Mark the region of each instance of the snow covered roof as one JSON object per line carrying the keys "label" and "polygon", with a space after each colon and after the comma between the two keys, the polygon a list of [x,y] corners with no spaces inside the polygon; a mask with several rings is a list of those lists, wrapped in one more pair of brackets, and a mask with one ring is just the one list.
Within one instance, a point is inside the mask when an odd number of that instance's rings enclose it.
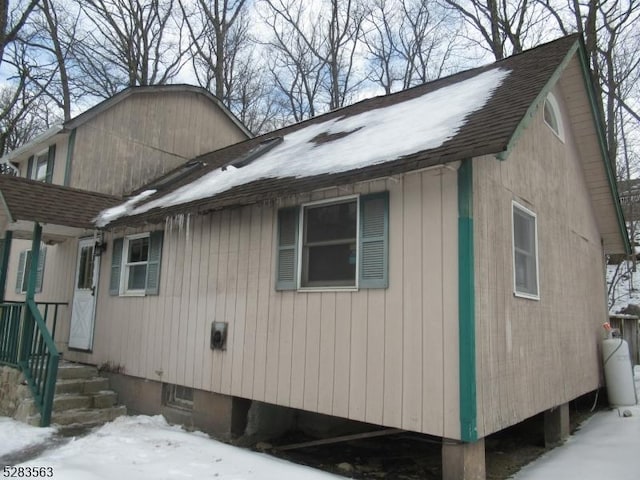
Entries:
{"label": "snow covered roof", "polygon": [[170,173],[176,180],[171,182],[155,181],[125,205],[103,212],[96,220],[97,226],[136,225],[161,222],[168,216],[186,213],[202,213],[230,206],[266,201],[310,190],[386,176],[483,155],[506,152],[519,125],[559,67],[576,46],[578,38],[574,34],[487,66],[467,71],[394,94],[369,99],[292,126],[203,155]]}

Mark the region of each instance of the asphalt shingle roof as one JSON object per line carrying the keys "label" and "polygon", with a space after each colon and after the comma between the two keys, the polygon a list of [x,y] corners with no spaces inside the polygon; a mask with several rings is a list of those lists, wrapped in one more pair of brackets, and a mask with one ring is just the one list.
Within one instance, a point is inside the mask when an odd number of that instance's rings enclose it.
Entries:
{"label": "asphalt shingle roof", "polygon": [[[344,172],[303,177],[265,178],[241,185],[209,197],[173,206],[153,209],[137,215],[126,216],[113,221],[109,226],[124,225],[136,225],[161,222],[168,216],[187,213],[204,213],[222,208],[272,200],[315,189],[347,184],[368,179],[378,178],[482,155],[495,154],[505,151],[514,132],[529,109],[579,39],[578,35],[571,35],[486,66],[466,71],[397,93],[368,99],[297,124],[197,157],[198,166],[166,185],[144,202],[151,201],[179,188],[222,166],[238,160],[267,139],[288,134],[313,124],[337,118],[350,116],[400,103],[466,80],[497,67],[511,71],[485,105],[469,115],[464,124],[454,136],[437,147],[416,152],[391,161]],[[332,141],[328,135],[323,141]],[[148,188],[154,188],[152,181]]]}
{"label": "asphalt shingle roof", "polygon": [[93,220],[100,211],[115,206],[123,201],[118,197],[65,187],[7,175],[0,175],[0,195],[7,211],[12,221],[30,221],[42,223],[89,229],[95,228]]}

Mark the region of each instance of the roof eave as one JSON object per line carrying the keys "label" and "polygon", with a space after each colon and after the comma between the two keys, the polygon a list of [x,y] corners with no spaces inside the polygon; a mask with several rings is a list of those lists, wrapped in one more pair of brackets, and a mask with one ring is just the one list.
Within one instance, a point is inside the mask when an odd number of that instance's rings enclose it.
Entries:
{"label": "roof eave", "polygon": [[604,164],[607,180],[613,203],[619,231],[626,254],[630,255],[632,251],[631,245],[620,201],[615,173],[609,155],[605,138],[604,124],[600,110],[597,106],[596,95],[591,76],[589,74],[589,66],[586,54],[586,50],[582,38],[577,42],[578,48],[577,53],[588,98],[592,113],[602,160]]}
{"label": "roof eave", "polygon": [[76,128],[129,97],[136,94],[154,92],[178,92],[178,91],[195,93],[203,96],[216,105],[249,139],[254,136],[231,111],[219,99],[204,88],[185,84],[179,85],[157,85],[142,87],[129,87],[119,92],[115,95],[101,102],[75,117],[64,123],[64,127],[68,130]]}
{"label": "roof eave", "polygon": [[34,150],[36,146],[48,141],[57,135],[67,133],[67,131],[63,125],[55,125],[23,145],[15,149],[8,153],[0,159],[0,163],[8,163],[13,161],[17,158]]}

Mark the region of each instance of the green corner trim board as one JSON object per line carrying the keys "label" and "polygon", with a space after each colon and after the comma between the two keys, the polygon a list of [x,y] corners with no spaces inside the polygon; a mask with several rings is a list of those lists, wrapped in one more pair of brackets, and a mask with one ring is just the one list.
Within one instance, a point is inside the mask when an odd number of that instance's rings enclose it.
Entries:
{"label": "green corner trim board", "polygon": [[474,244],[473,229],[473,179],[472,160],[468,159],[463,161],[458,171],[458,292],[459,314],[459,381],[461,441],[469,442],[477,441],[476,363],[475,318]]}

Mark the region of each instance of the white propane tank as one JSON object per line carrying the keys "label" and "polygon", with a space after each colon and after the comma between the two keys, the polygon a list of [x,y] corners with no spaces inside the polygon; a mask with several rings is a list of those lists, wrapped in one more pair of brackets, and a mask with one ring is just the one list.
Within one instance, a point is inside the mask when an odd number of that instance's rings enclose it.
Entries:
{"label": "white propane tank", "polygon": [[610,406],[622,406],[635,405],[637,402],[632,366],[627,342],[621,338],[612,336],[615,330],[609,332],[608,338],[604,339],[602,347],[605,379]]}

